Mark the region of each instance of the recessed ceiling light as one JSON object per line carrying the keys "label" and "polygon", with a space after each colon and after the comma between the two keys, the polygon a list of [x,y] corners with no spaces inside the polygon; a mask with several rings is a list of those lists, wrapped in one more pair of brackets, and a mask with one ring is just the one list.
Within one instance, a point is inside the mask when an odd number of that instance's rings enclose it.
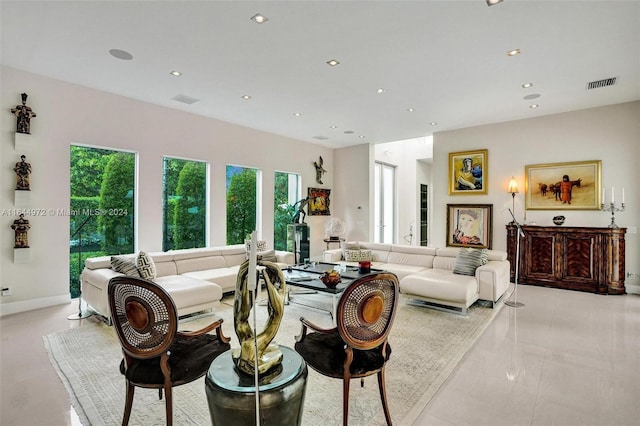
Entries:
{"label": "recessed ceiling light", "polygon": [[531,107],[529,108],[534,109],[539,107],[539,105],[537,104],[533,104],[529,106]]}
{"label": "recessed ceiling light", "polygon": [[332,59],[326,62],[326,63],[331,66],[334,67],[332,66],[336,66],[341,63],[340,62],[334,59]]}
{"label": "recessed ceiling light", "polygon": [[530,83],[525,83],[520,86],[523,88],[529,88],[533,86],[533,84],[529,82]]}
{"label": "recessed ceiling light", "polygon": [[108,51],[112,56],[118,59],[125,60],[129,60],[133,59],[133,55],[123,50],[117,49],[112,49]]}
{"label": "recessed ceiling light", "polygon": [[247,100],[251,99],[252,97],[249,95],[244,95],[243,94],[242,99]]}
{"label": "recessed ceiling light", "polygon": [[435,122],[431,122],[430,124],[431,126],[435,126],[439,123]]}
{"label": "recessed ceiling light", "polygon": [[486,2],[488,6],[492,6],[502,2],[504,0],[486,0]]}
{"label": "recessed ceiling light", "polygon": [[301,113],[297,112],[293,114],[294,116],[298,117],[302,115]]}
{"label": "recessed ceiling light", "polygon": [[181,72],[177,71],[173,70],[175,71],[171,71],[170,74],[177,77],[177,76],[181,76],[182,74]]}
{"label": "recessed ceiling light", "polygon": [[378,88],[377,91],[378,94],[384,93],[386,91],[382,88]]}
{"label": "recessed ceiling light", "polygon": [[268,19],[268,18],[263,15],[262,15],[259,13],[250,18],[253,22],[260,24],[264,23],[269,20]]}
{"label": "recessed ceiling light", "polygon": [[359,135],[359,138],[365,138],[365,136],[363,135]]}
{"label": "recessed ceiling light", "polygon": [[510,56],[516,56],[520,54],[520,49],[514,49],[506,52],[507,55]]}
{"label": "recessed ceiling light", "polygon": [[413,112],[416,110],[413,108],[409,108],[405,110],[408,112]]}
{"label": "recessed ceiling light", "polygon": [[335,129],[338,127],[335,125],[331,125],[330,127],[331,129]]}

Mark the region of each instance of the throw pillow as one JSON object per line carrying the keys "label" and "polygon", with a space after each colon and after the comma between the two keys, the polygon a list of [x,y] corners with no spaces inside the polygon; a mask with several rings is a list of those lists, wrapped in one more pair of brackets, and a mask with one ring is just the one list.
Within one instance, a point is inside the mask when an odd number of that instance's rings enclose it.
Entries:
{"label": "throw pillow", "polygon": [[135,260],[130,256],[111,256],[111,261],[112,269],[117,272],[133,277],[140,277],[136,264]]}
{"label": "throw pillow", "polygon": [[372,251],[367,249],[361,249],[360,252],[360,259],[358,260],[369,261],[373,261]]}
{"label": "throw pillow", "polygon": [[153,281],[156,277],[156,271],[155,264],[153,260],[149,254],[143,251],[140,251],[136,260],[136,263],[139,274],[142,278]]}
{"label": "throw pillow", "polygon": [[[265,240],[258,240],[256,243],[256,252],[258,253],[266,251],[266,245],[267,245]],[[246,257],[246,259],[249,259],[251,240],[249,239],[245,239]]]}
{"label": "throw pillow", "polygon": [[258,262],[266,261],[271,262],[277,262],[277,258],[275,252],[275,250],[269,250],[267,251],[263,251],[257,252],[257,258]]}
{"label": "throw pillow", "polygon": [[475,275],[475,271],[479,266],[483,265],[483,256],[486,256],[486,249],[482,249],[462,248],[457,255],[453,270],[453,274],[468,275],[472,276]]}
{"label": "throw pillow", "polygon": [[349,242],[341,242],[340,247],[342,251],[342,258],[346,260],[346,251],[349,250],[359,250],[360,248],[359,243]]}
{"label": "throw pillow", "polygon": [[481,259],[482,265],[483,265],[487,264],[489,260],[488,257],[488,250],[486,249],[481,249],[482,253],[481,255]]}
{"label": "throw pillow", "polygon": [[[256,243],[256,252],[265,251],[267,245],[265,240],[258,240]],[[249,252],[250,250],[251,240],[249,239],[245,239],[245,241],[246,251]]]}
{"label": "throw pillow", "polygon": [[357,261],[361,260],[361,251],[359,250],[346,249],[343,251],[344,259],[345,261],[352,262],[357,262]]}

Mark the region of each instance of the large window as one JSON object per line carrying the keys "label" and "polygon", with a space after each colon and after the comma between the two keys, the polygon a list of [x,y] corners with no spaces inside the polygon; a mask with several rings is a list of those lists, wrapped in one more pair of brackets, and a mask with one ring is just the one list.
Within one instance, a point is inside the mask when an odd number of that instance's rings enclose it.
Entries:
{"label": "large window", "polygon": [[394,243],[395,227],[395,167],[381,162],[376,162],[374,168],[374,223],[375,227],[374,242],[381,243]]}
{"label": "large window", "polygon": [[72,298],[79,296],[79,277],[86,258],[98,256],[134,252],[135,231],[134,224],[135,153],[72,145],[70,149],[70,209],[68,213],[70,220],[70,292]]}
{"label": "large window", "polygon": [[163,251],[174,249],[202,247],[206,246],[207,179],[206,162],[164,157],[163,162]]}
{"label": "large window", "polygon": [[243,243],[246,237],[250,235],[252,231],[258,230],[259,225],[257,221],[258,216],[257,212],[258,200],[258,181],[260,177],[259,172],[257,169],[231,165],[227,165],[226,172],[226,220],[227,244],[236,244]]}
{"label": "large window", "polygon": [[301,199],[301,191],[300,176],[297,174],[282,172],[275,172],[274,187],[274,248],[277,250],[286,250],[287,236],[287,225],[291,223],[296,210],[295,203]]}

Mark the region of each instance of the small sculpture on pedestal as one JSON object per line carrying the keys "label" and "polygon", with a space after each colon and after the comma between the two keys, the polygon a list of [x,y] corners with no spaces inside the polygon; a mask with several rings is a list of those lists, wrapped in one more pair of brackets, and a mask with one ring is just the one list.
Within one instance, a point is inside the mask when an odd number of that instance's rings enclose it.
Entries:
{"label": "small sculpture on pedestal", "polygon": [[298,201],[293,206],[298,205],[297,210],[293,218],[292,224],[293,223],[305,223],[304,218],[305,220],[306,214],[306,213],[304,209],[308,206],[309,202],[309,197],[307,197],[303,199]]}
{"label": "small sculpture on pedestal", "polygon": [[11,227],[15,232],[15,239],[14,248],[29,248],[28,235],[28,230],[30,229],[30,225],[28,220],[24,218],[24,214],[20,214],[19,219],[15,219]]}
{"label": "small sculpture on pedestal", "polygon": [[284,302],[286,291],[286,283],[283,273],[275,263],[264,261],[260,264],[265,268],[262,272],[268,296],[267,306],[269,315],[263,331],[259,333],[250,326],[249,317],[251,310],[255,309],[251,294],[249,279],[249,259],[241,264],[237,277],[234,305],[234,326],[241,346],[232,350],[232,357],[237,369],[249,376],[255,375],[255,369],[257,364],[258,373],[263,379],[271,376],[281,364],[283,355],[278,346],[270,344],[278,332],[284,313]]}
{"label": "small sculpture on pedestal", "polygon": [[13,170],[15,171],[17,176],[16,186],[15,190],[23,190],[30,191],[30,174],[32,170],[30,163],[26,162],[26,156],[21,154],[21,161],[16,163]]}
{"label": "small sculpture on pedestal", "polygon": [[32,117],[36,117],[36,113],[32,109],[26,105],[26,101],[28,96],[26,93],[22,93],[21,96],[22,100],[22,104],[15,107],[10,110],[17,118],[17,132],[19,133],[30,134],[30,121]]}

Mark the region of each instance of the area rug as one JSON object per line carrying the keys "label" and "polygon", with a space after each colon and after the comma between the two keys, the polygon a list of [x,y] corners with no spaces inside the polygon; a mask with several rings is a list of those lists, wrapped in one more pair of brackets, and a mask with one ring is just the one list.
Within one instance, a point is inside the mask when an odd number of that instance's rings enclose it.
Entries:
{"label": "area rug", "polygon": [[[498,312],[502,302],[494,309],[476,305],[464,316],[411,305],[401,301],[389,340],[393,350],[386,372],[387,392],[390,410],[394,423],[400,425],[411,425],[458,363]],[[113,329],[102,322],[90,320],[89,324],[44,336],[44,343],[52,364],[69,393],[71,401],[83,425],[112,425],[121,423],[124,406],[125,382],[118,369],[121,358],[120,345]],[[323,377],[310,369],[304,406],[303,426],[342,425],[342,384],[340,380]],[[192,383],[174,388],[174,425],[210,425],[204,378]],[[364,388],[354,381],[351,387],[349,421],[353,425],[385,425],[375,375],[365,379]],[[331,317],[326,312],[292,303],[285,307],[285,316],[275,340],[276,343],[292,347],[300,330],[299,317],[304,316],[320,325],[331,326]],[[156,425],[165,423],[164,400],[158,400],[158,390],[137,388],[129,425]],[[218,316],[224,319],[223,332],[232,339],[232,347],[238,346],[238,341],[233,328],[232,298],[226,298],[213,314],[206,314],[181,320],[181,330],[194,330]],[[257,325],[259,330],[266,313],[266,308],[259,308]]]}

